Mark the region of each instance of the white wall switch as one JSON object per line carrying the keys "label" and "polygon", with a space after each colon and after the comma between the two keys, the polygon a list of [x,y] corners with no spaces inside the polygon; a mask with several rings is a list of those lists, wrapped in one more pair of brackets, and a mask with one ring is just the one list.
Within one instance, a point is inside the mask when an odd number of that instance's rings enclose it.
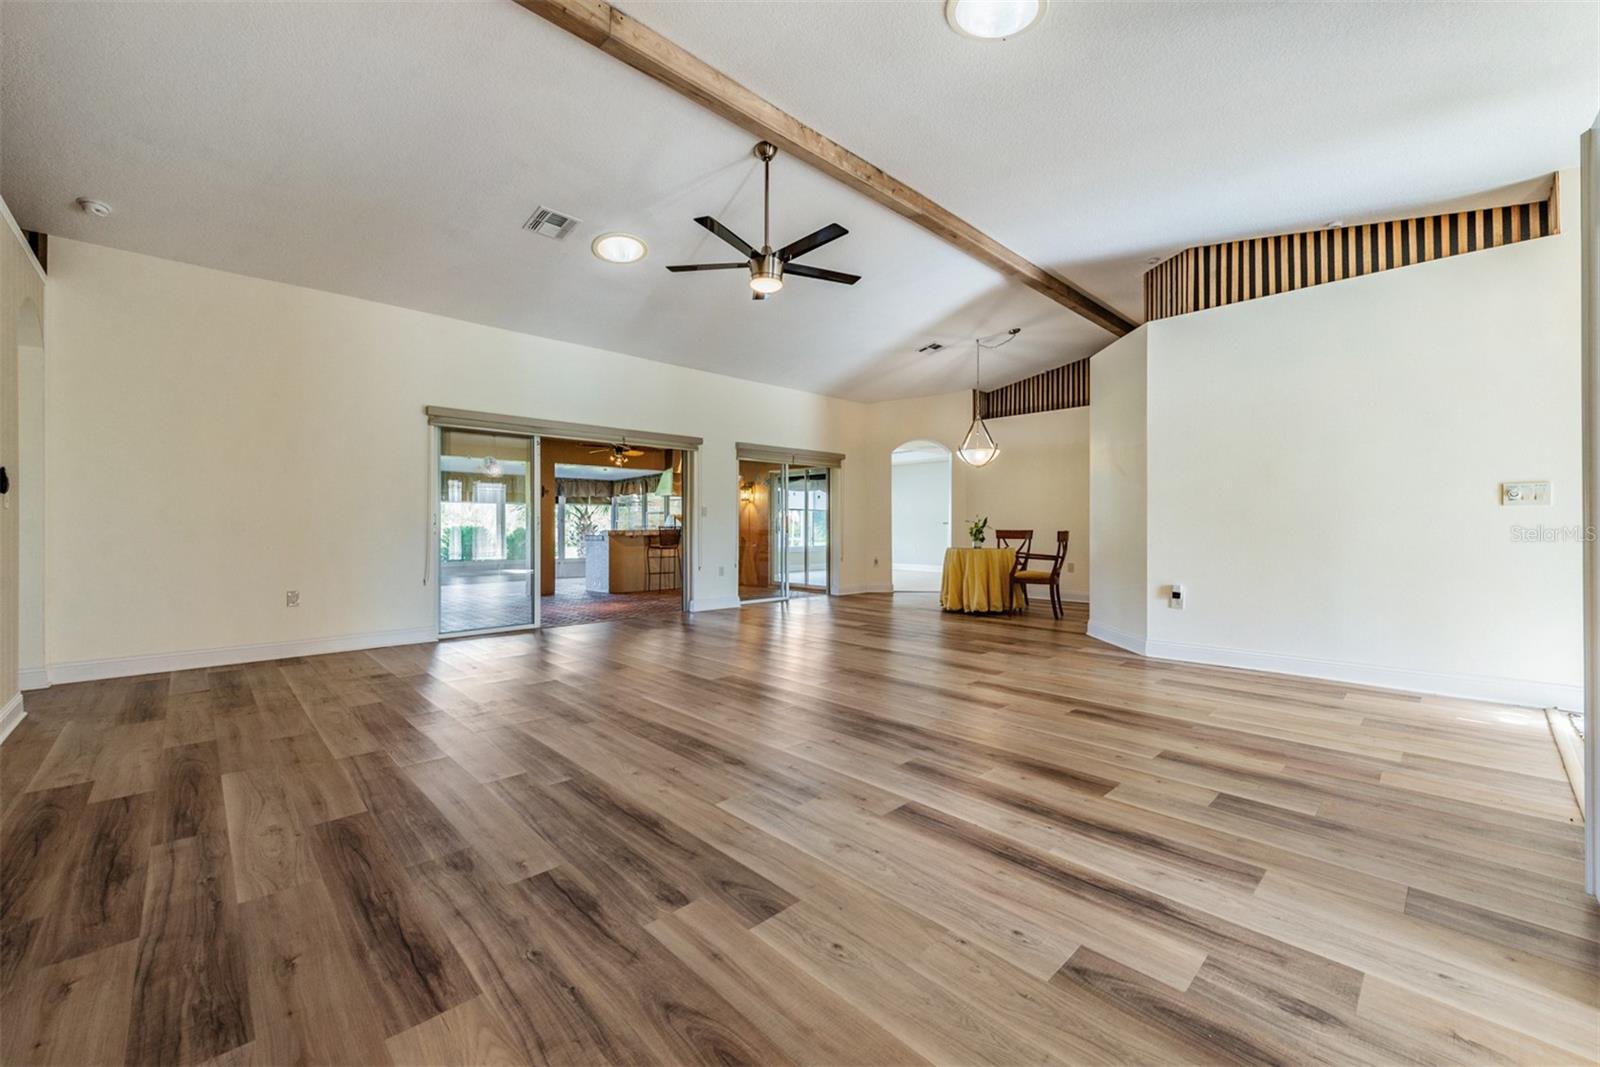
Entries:
{"label": "white wall switch", "polygon": [[1179,610],[1183,610],[1185,599],[1185,592],[1181,585],[1175,584],[1168,587],[1167,603],[1170,609]]}
{"label": "white wall switch", "polygon": [[286,607],[298,607],[300,602],[300,595],[298,590],[290,590],[286,592],[285,599]]}
{"label": "white wall switch", "polygon": [[1549,505],[1551,488],[1548,481],[1501,482],[1501,506],[1538,505]]}

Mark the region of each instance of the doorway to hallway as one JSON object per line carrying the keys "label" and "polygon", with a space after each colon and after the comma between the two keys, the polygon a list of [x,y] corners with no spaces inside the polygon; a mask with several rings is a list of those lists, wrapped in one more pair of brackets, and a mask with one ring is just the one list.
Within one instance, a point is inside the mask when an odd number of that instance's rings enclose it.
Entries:
{"label": "doorway to hallway", "polygon": [[951,452],[944,446],[932,441],[918,440],[899,445],[891,454],[891,554],[893,591],[898,592],[939,592],[944,551],[951,545]]}

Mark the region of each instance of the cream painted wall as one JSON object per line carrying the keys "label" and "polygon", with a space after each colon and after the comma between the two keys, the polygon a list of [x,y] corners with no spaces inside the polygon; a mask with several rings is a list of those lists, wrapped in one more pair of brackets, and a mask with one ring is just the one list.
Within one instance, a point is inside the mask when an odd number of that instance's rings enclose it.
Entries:
{"label": "cream painted wall", "polygon": [[[737,604],[737,440],[845,453],[834,491],[841,593],[890,587],[890,452],[913,438],[955,445],[966,428],[969,400],[964,392],[870,407],[63,239],[52,242],[46,446],[49,456],[46,652],[56,680],[155,669],[172,657],[219,662],[275,653],[281,646],[328,647],[423,639],[432,632],[434,590],[421,581],[432,547],[427,533],[429,439],[421,410],[427,404],[703,436],[697,467],[699,542],[694,558],[697,608]],[[951,504],[957,521],[981,507],[997,523],[1087,529],[1087,412],[996,420],[1002,456],[981,471],[955,464]],[[1087,591],[1087,544],[1078,539],[1068,596]],[[301,592],[299,608],[283,606],[289,588]]]}
{"label": "cream painted wall", "polygon": [[[1110,613],[1138,591],[1151,654],[1521,703],[1576,705],[1581,677],[1580,461],[1578,240],[1565,235],[1473,253],[1147,325],[1147,571],[1118,573],[1102,558],[1107,524],[1121,524],[1134,508],[1111,497],[1098,450],[1094,467],[1096,534],[1094,618],[1112,625]],[[1501,507],[1500,481],[1549,479],[1554,497],[1548,507]],[[1105,379],[1117,365],[1110,349],[1094,359],[1096,443],[1102,418],[1111,419]],[[1174,582],[1185,586],[1185,610],[1166,608],[1163,591]],[[1555,532],[1553,541],[1518,540],[1514,530],[1541,526]]]}
{"label": "cream painted wall", "polygon": [[1090,634],[1131,650],[1142,652],[1147,634],[1147,327],[1141,327],[1096,354],[1091,365],[1089,473],[1090,477]]}
{"label": "cream painted wall", "polygon": [[19,348],[42,346],[45,282],[8,209],[0,201],[0,464],[6,467],[13,480],[13,491],[0,498],[0,738],[17,722],[14,702],[18,693],[19,635],[19,552],[21,505],[17,486],[33,472],[23,470],[19,463]]}
{"label": "cream painted wall", "polygon": [[18,574],[18,651],[19,687],[38,688],[44,683],[46,660],[44,561],[46,550],[45,523],[46,488],[45,441],[45,354],[42,346],[26,345],[18,347],[18,447],[13,489],[19,513]]}
{"label": "cream painted wall", "polygon": [[[857,573],[865,575],[858,586],[844,591],[875,590],[888,591],[891,587],[892,536],[890,503],[892,499],[891,454],[897,446],[915,441],[933,441],[953,451],[966,429],[970,415],[970,393],[952,393],[870,405],[861,427],[862,441],[853,474],[864,481],[863,498],[870,505],[840,513],[845,552],[856,558]],[[952,463],[951,510],[957,530],[967,513],[967,468],[958,460]]]}
{"label": "cream painted wall", "polygon": [[[392,307],[70,241],[51,241],[47,437],[50,464],[47,646],[62,678],[115,671],[115,660],[160,655],[330,639],[415,639],[432,627],[434,592],[421,581],[429,552],[427,404],[703,436],[698,468],[700,519],[695,600],[706,606],[736,603],[736,440],[847,454],[835,488],[847,538],[887,556],[887,499],[862,452],[863,407],[849,402],[771,387]],[[846,589],[871,584],[874,576],[847,552],[839,574]],[[284,607],[287,589],[300,590],[301,607]]]}
{"label": "cream painted wall", "polygon": [[[1075,573],[1063,575],[1062,590],[1067,599],[1083,600],[1088,595],[1089,410],[1078,409],[993,420],[990,426],[1002,453],[984,468],[971,468],[957,459],[952,464],[953,544],[964,544],[964,528],[973,517],[988,515],[991,527],[1033,528],[1051,549],[1056,529],[1074,530],[1069,555]],[[886,504],[891,498],[890,456],[895,447],[916,440],[934,441],[954,451],[967,430],[971,415],[971,394],[964,392],[873,404],[870,408],[869,435],[856,475],[870,480],[867,499]],[[883,546],[877,567],[867,558],[860,568],[884,588],[889,584],[889,509],[880,505],[859,516],[847,532],[854,546]]]}
{"label": "cream painted wall", "polygon": [[[1089,597],[1089,407],[990,420],[988,424],[1001,453],[985,467],[966,470],[968,516],[989,516],[991,529],[1002,528],[1034,529],[1033,552],[1053,553],[1057,529],[1071,531],[1066,564],[1074,569],[1069,573],[1064,569],[1060,585],[1064,599],[1083,601]],[[965,521],[957,527],[957,543],[963,543]]]}

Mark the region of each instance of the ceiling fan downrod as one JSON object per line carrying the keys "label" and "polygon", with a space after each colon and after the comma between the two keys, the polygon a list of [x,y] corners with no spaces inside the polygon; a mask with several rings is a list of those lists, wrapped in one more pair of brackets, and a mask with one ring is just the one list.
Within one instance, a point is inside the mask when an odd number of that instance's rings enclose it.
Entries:
{"label": "ceiling fan downrod", "polygon": [[782,287],[783,263],[770,246],[770,164],[777,152],[776,146],[764,140],[757,143],[751,151],[763,164],[763,242],[758,259],[752,266],[752,279],[753,299],[764,300],[770,292]]}

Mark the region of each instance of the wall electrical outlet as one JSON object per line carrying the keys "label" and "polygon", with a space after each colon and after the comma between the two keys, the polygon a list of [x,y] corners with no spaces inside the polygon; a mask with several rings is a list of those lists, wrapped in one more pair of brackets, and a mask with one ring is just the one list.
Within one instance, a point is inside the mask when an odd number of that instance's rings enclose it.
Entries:
{"label": "wall electrical outlet", "polygon": [[1550,483],[1547,481],[1501,482],[1501,506],[1536,505],[1548,505],[1550,501]]}
{"label": "wall electrical outlet", "polygon": [[291,608],[300,606],[300,594],[298,590],[288,590],[285,596],[285,606]]}
{"label": "wall electrical outlet", "polygon": [[1175,584],[1168,587],[1168,591],[1167,602],[1170,609],[1177,610],[1183,610],[1186,597],[1183,586]]}
{"label": "wall electrical outlet", "polygon": [[718,577],[722,577],[725,576],[725,566],[719,564],[717,571]]}
{"label": "wall electrical outlet", "polygon": [[1065,569],[1067,573],[1075,573],[1075,562],[1067,562],[1065,565]]}

